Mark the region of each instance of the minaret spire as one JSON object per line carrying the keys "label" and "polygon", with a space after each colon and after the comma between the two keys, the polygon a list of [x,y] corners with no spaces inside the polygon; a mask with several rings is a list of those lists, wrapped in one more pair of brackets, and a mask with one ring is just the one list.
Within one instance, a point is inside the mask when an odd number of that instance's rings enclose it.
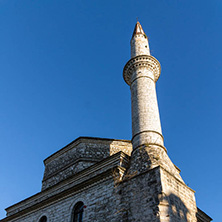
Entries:
{"label": "minaret spire", "polygon": [[135,26],[131,40],[131,58],[132,58],[139,55],[150,55],[150,51],[149,46],[148,39],[139,21],[138,20]]}
{"label": "minaret spire", "polygon": [[137,22],[134,29],[133,36],[132,37],[137,34],[145,34],[145,33],[140,23],[139,22],[138,20]]}

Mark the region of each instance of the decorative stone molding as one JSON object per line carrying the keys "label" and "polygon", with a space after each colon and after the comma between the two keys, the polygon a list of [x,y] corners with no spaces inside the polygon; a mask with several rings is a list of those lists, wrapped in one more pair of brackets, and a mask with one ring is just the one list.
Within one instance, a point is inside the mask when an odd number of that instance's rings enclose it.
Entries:
{"label": "decorative stone molding", "polygon": [[155,82],[157,81],[159,77],[161,72],[161,68],[160,64],[158,60],[152,56],[146,55],[140,55],[130,59],[126,64],[123,70],[123,75],[125,82],[129,85],[131,85],[131,78],[134,70],[138,68],[139,67],[146,67],[154,74]]}
{"label": "decorative stone molding", "polygon": [[79,173],[79,172],[104,159],[121,151],[125,152],[128,155],[130,155],[132,148],[131,142],[124,140],[118,140],[97,138],[87,137],[80,137],[57,152],[49,157],[44,161],[45,167],[44,175],[42,183],[42,191],[58,183],[75,174]]}

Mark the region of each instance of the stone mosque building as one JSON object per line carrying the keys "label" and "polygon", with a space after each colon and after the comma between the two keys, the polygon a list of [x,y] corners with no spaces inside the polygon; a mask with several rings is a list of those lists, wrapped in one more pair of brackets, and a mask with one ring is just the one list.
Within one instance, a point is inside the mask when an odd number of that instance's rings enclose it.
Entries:
{"label": "stone mosque building", "polygon": [[160,75],[161,69],[159,61],[150,54],[148,39],[139,22],[137,21],[131,41],[131,58],[126,64],[123,70],[124,81],[129,85],[131,92],[132,120],[132,141],[86,137],[80,137],[44,160],[45,169],[42,184],[42,188],[40,192],[26,199],[7,208],[7,216],[0,222],[126,222],[211,222],[211,218],[196,206],[195,191],[186,185],[180,175],[180,170],[172,162],[167,154],[162,134],[155,85]]}

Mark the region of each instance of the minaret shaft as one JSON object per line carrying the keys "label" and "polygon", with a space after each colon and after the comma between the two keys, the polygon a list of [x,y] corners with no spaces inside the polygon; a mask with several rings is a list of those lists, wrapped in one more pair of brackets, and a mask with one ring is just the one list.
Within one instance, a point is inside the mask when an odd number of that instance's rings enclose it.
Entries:
{"label": "minaret shaft", "polygon": [[156,93],[154,77],[152,72],[146,67],[140,67],[135,70],[132,76],[133,77],[132,82],[130,87],[131,91],[132,121],[132,139],[133,147],[136,148],[141,145],[148,144],[158,144],[163,146],[163,140],[161,127],[158,107]]}

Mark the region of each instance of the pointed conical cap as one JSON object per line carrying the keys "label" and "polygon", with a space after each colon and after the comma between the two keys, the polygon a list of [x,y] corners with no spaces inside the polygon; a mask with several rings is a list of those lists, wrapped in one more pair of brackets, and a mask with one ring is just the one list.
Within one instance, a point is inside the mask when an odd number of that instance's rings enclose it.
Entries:
{"label": "pointed conical cap", "polygon": [[132,37],[133,39],[134,35],[139,34],[145,34],[145,33],[140,23],[139,22],[138,20],[137,23],[136,23]]}
{"label": "pointed conical cap", "polygon": [[136,57],[134,56],[145,55],[150,55],[149,44],[148,39],[140,23],[139,24],[138,20],[135,26],[133,34],[130,42],[131,46],[131,58]]}

